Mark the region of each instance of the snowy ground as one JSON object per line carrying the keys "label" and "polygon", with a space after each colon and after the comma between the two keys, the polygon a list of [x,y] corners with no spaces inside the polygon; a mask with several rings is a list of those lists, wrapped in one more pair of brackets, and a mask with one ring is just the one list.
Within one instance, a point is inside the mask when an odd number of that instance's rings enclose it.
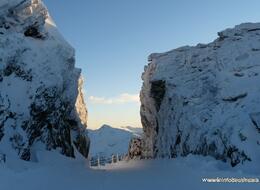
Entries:
{"label": "snowy ground", "polygon": [[88,163],[82,159],[76,160],[69,159],[62,156],[50,154],[47,157],[46,153],[37,155],[41,157],[40,163],[27,163],[22,161],[18,163],[9,161],[6,165],[0,164],[0,190],[55,190],[117,190],[135,190],[133,189],[143,190],[147,189],[151,190],[155,189],[162,190],[177,189],[175,190],[198,189],[202,190],[221,189],[248,190],[259,189],[260,183],[248,184],[250,183],[203,183],[201,178],[232,177],[251,177],[255,178],[260,176],[256,174],[252,175],[245,172],[241,172],[243,168],[229,168],[226,164],[218,162],[210,158],[200,157],[194,157],[182,158],[175,160],[151,160],[124,162],[100,168],[88,168]]}

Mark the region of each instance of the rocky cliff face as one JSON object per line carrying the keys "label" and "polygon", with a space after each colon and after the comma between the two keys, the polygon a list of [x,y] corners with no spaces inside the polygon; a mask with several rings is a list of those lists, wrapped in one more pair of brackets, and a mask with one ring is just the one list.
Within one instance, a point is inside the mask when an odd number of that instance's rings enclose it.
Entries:
{"label": "rocky cliff face", "polygon": [[80,69],[75,68],[74,50],[62,37],[57,30],[41,0],[4,0],[0,2],[0,153],[7,161],[9,157],[18,157],[24,160],[37,160],[36,154],[38,150],[55,150],[69,157],[75,157],[75,150],[79,151],[83,156],[87,157],[89,146],[89,140],[86,133],[87,113],[81,89],[82,87],[82,80],[80,77]]}
{"label": "rocky cliff face", "polygon": [[233,166],[252,161],[259,162],[260,158],[260,67],[260,24],[247,23],[239,25],[232,29],[228,29],[218,33],[218,37],[214,42],[207,44],[199,44],[194,47],[185,46],[165,53],[155,54],[150,55],[149,59],[149,63],[142,76],[143,81],[143,85],[141,93],[141,115],[145,138],[144,137],[143,154],[144,157],[171,157],[186,156],[190,154],[195,154],[216,157],[214,158],[228,162]]}

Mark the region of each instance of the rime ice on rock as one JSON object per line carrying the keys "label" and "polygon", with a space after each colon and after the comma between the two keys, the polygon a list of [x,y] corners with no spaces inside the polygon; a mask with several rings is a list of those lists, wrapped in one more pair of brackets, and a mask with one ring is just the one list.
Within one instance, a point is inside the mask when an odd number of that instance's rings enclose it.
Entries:
{"label": "rime ice on rock", "polygon": [[80,69],[75,68],[74,50],[63,38],[59,33],[51,19],[46,8],[40,0],[1,0],[0,5],[0,154],[5,156],[6,160],[12,157],[18,157],[24,160],[32,160],[37,161],[37,151],[41,150],[55,150],[60,153],[70,157],[75,157],[78,150],[83,156],[87,157],[89,146],[89,140],[86,133],[87,113],[81,89],[82,87],[82,81],[80,78]]}
{"label": "rime ice on rock", "polygon": [[143,156],[148,157],[172,157],[185,156],[192,154],[211,156],[219,160],[228,162],[233,166],[240,164],[256,162],[260,162],[260,117],[260,90],[259,86],[260,82],[260,24],[246,23],[218,33],[219,37],[214,42],[207,44],[199,44],[194,47],[185,46],[165,53],[153,54],[149,56],[149,63],[142,76],[143,81],[143,85],[141,93],[141,116],[144,129],[144,139]]}

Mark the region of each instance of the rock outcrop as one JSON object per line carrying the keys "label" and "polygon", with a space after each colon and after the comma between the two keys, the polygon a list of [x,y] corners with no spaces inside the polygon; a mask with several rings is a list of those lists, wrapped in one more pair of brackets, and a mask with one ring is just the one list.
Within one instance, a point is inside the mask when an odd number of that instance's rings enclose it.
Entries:
{"label": "rock outcrop", "polygon": [[218,33],[218,38],[210,44],[199,44],[194,47],[185,46],[165,53],[158,53],[149,55],[149,63],[142,76],[143,81],[143,85],[141,93],[141,117],[144,130],[144,144],[142,152],[144,157],[168,157],[172,158],[192,154],[211,156],[219,160],[225,161],[229,163],[233,166],[240,164],[260,161],[260,90],[259,86],[260,80],[260,24],[246,23]]}
{"label": "rock outcrop", "polygon": [[143,142],[142,138],[138,137],[134,137],[130,139],[128,150],[127,159],[139,159],[143,158],[142,155],[142,148]]}
{"label": "rock outcrop", "polygon": [[37,161],[37,156],[36,154],[38,150],[55,150],[66,156],[75,157],[75,151],[79,151],[83,156],[88,157],[89,141],[86,130],[87,118],[87,113],[81,89],[82,87],[82,80],[80,76],[81,70],[75,67],[74,50],[63,38],[59,33],[51,19],[46,8],[40,0],[4,0],[0,2],[0,153],[7,161],[9,157],[18,157],[24,160],[30,160]]}

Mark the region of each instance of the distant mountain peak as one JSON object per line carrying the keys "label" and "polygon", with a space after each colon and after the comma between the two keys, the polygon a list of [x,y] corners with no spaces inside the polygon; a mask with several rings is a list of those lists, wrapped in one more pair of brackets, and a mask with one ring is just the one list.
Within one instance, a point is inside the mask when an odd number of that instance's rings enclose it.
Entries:
{"label": "distant mountain peak", "polygon": [[141,129],[128,126],[126,127],[115,128],[109,125],[105,124],[98,129],[94,130],[88,130],[89,132],[88,133],[91,140],[90,155],[93,156],[100,155],[104,156],[109,157],[113,154],[127,154],[129,143],[132,138],[136,136],[141,136],[142,132],[136,129]]}

